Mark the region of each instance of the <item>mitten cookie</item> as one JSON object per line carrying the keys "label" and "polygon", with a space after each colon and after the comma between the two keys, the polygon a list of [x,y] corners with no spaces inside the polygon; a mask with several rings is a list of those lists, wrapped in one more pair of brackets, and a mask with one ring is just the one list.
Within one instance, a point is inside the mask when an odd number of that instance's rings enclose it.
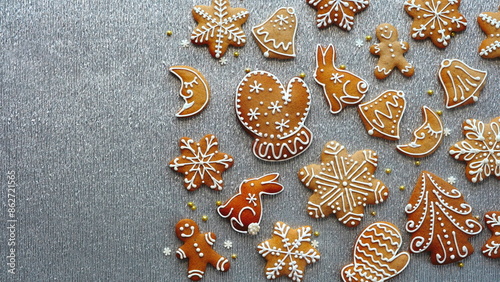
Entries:
{"label": "mitten cookie", "polygon": [[490,211],[484,215],[484,219],[488,228],[492,234],[491,236],[482,248],[482,252],[486,257],[493,258],[500,258],[500,211]]}
{"label": "mitten cookie", "polygon": [[398,68],[403,75],[407,77],[413,76],[415,67],[404,58],[403,54],[407,52],[409,48],[408,42],[400,41],[399,42],[397,29],[392,24],[384,23],[376,27],[376,35],[380,43],[371,46],[370,51],[372,54],[380,57],[374,72],[377,79],[384,79],[391,73],[394,68]]}
{"label": "mitten cookie", "polygon": [[216,239],[216,235],[211,232],[205,233],[201,233],[197,224],[192,220],[188,219],[184,219],[177,222],[175,229],[176,235],[184,244],[177,250],[176,255],[179,259],[183,259],[187,258],[189,260],[188,271],[188,278],[195,281],[202,279],[208,263],[210,264],[218,270],[224,272],[229,270],[230,266],[228,259],[220,255],[213,249],[213,245]]}
{"label": "mitten cookie", "polygon": [[486,39],[482,41],[481,45],[479,47],[479,54],[484,58],[495,58],[500,57],[500,11],[498,12],[485,12],[480,14],[477,19],[479,25],[483,32],[487,35]]}
{"label": "mitten cookie", "polygon": [[205,108],[208,103],[210,95],[210,89],[208,83],[203,75],[197,69],[187,66],[173,66],[168,69],[181,80],[180,96],[184,99],[185,103],[175,116],[178,117],[189,117],[197,114]]}

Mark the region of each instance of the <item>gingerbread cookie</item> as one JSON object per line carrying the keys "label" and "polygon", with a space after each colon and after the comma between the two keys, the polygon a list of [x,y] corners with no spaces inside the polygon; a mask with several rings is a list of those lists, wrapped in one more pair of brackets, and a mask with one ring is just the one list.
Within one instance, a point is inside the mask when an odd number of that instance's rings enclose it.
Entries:
{"label": "gingerbread cookie", "polygon": [[249,15],[248,9],[240,8],[234,8],[230,7],[229,0],[213,0],[211,6],[207,6],[199,5],[194,7],[192,11],[193,16],[198,25],[193,31],[191,37],[191,42],[198,45],[208,45],[209,51],[212,56],[216,58],[221,58],[225,53],[229,45],[240,47],[246,45],[246,35],[240,26],[246,22]]}
{"label": "gingerbread cookie", "polygon": [[180,96],[184,99],[185,103],[175,116],[178,117],[189,117],[197,114],[205,108],[208,103],[210,95],[210,89],[208,83],[203,75],[197,69],[187,66],[173,66],[168,69],[181,80]]}
{"label": "gingerbread cookie", "polygon": [[303,281],[305,269],[308,264],[314,263],[320,259],[320,254],[311,244],[311,226],[303,226],[296,229],[292,229],[286,224],[282,222],[276,222],[272,236],[272,238],[259,244],[257,247],[258,252],[267,260],[265,271],[266,278],[271,280],[281,276],[286,276],[294,281]]}
{"label": "gingerbread cookie", "polygon": [[495,259],[500,257],[500,211],[490,211],[484,215],[484,219],[488,228],[492,234],[491,236],[482,248],[482,252],[484,256]]}
{"label": "gingerbread cookie", "polygon": [[218,270],[224,272],[229,270],[230,266],[228,259],[220,255],[213,249],[213,245],[216,239],[216,235],[212,232],[204,233],[200,232],[197,223],[190,219],[181,219],[176,225],[175,229],[176,235],[184,244],[176,251],[176,255],[179,259],[183,259],[187,258],[189,260],[188,271],[188,278],[195,281],[202,279],[208,263],[210,264]]}
{"label": "gingerbread cookie", "polygon": [[380,95],[376,98],[368,102],[358,105],[358,111],[365,127],[369,135],[383,138],[389,140],[396,140],[400,138],[399,133],[399,125],[406,107],[406,100],[402,91],[388,90]]}
{"label": "gingerbread cookie", "polygon": [[223,204],[218,207],[217,211],[221,217],[230,219],[231,225],[234,230],[241,233],[254,233],[250,235],[257,235],[258,229],[257,232],[248,229],[251,224],[256,224],[260,227],[260,222],[262,218],[262,204],[261,195],[275,195],[281,193],[285,187],[278,183],[279,173],[271,173],[258,178],[247,179],[240,184],[239,188],[239,192],[232,197]]}
{"label": "gingerbread cookie", "polygon": [[366,9],[369,4],[369,0],[338,0],[334,1],[326,0],[305,0],[308,4],[317,10],[316,24],[318,28],[325,28],[333,24],[334,24],[343,29],[349,31],[352,29],[354,22],[354,15]]}
{"label": "gingerbread cookie", "polygon": [[477,19],[479,25],[483,32],[487,35],[487,39],[483,40],[479,48],[479,53],[481,57],[490,59],[500,57],[500,6],[499,8],[499,12],[485,12],[480,14]]}
{"label": "gingerbread cookie", "polygon": [[439,116],[433,111],[426,106],[422,107],[422,111],[424,119],[424,123],[417,129],[413,132],[414,140],[408,144],[402,145],[398,145],[397,148],[398,151],[406,155],[411,157],[420,158],[425,157],[430,155],[437,150],[441,144],[444,132],[443,125]]}
{"label": "gingerbread cookie", "polygon": [[474,119],[467,119],[463,124],[463,133],[467,139],[456,143],[448,150],[451,156],[458,160],[467,162],[465,173],[467,178],[474,183],[483,181],[487,177],[493,175],[500,179],[500,117],[496,117],[486,124],[481,121]]}
{"label": "gingerbread cookie", "polygon": [[398,253],[402,243],[402,238],[399,229],[392,223],[380,221],[372,224],[365,228],[358,237],[354,246],[354,262],[344,267],[341,272],[342,278],[344,282],[366,281],[377,281],[381,282],[386,281],[396,276],[406,268],[410,260],[410,255],[407,251]]}
{"label": "gingerbread cookie", "polygon": [[376,78],[381,79],[385,79],[391,73],[393,69],[397,67],[404,76],[409,77],[414,76],[414,68],[412,64],[407,61],[403,55],[408,51],[409,47],[408,42],[400,41],[398,39],[398,31],[392,24],[384,23],[377,26],[376,31],[376,35],[380,43],[372,45],[370,48],[371,53],[380,57],[377,65],[374,71]]}
{"label": "gingerbread cookie", "polygon": [[297,18],[293,7],[285,7],[279,9],[269,18],[263,23],[252,28],[252,32],[261,50],[266,58],[288,59],[295,58],[295,37],[297,26]]}
{"label": "gingerbread cookie", "polygon": [[439,79],[445,91],[446,107],[449,109],[470,104],[477,101],[480,93],[486,82],[487,72],[471,68],[462,61],[455,59],[446,59],[442,61],[439,73]]}
{"label": "gingerbread cookie", "polygon": [[321,163],[308,165],[299,170],[298,175],[301,182],[308,188],[315,192],[309,199],[307,209],[310,216],[314,218],[322,218],[331,214],[335,214],[338,220],[345,225],[350,227],[354,227],[358,225],[363,217],[364,209],[367,204],[379,204],[388,198],[389,191],[382,182],[374,177],[374,173],[377,167],[378,156],[376,152],[369,150],[358,151],[352,155],[348,154],[344,146],[334,141],[330,141],[325,145],[321,155]]}
{"label": "gingerbread cookie", "polygon": [[222,190],[223,184],[222,173],[233,165],[234,161],[232,156],[219,151],[218,146],[219,144],[217,138],[210,134],[205,136],[198,142],[186,137],[180,139],[181,156],[177,157],[170,162],[169,167],[177,172],[184,174],[184,185],[187,190],[193,191],[198,189],[202,184],[206,185],[215,190]]}
{"label": "gingerbread cookie", "polygon": [[461,0],[407,0],[404,5],[405,10],[414,20],[412,25],[411,34],[412,38],[419,40],[423,40],[427,38],[431,39],[435,46],[442,48],[446,48],[449,44],[452,33],[465,30],[467,26],[467,21],[463,15],[459,12],[459,8]]}
{"label": "gingerbread cookie", "polygon": [[337,114],[347,105],[351,105],[358,104],[364,97],[369,87],[366,81],[351,72],[337,68],[334,63],[336,56],[334,46],[330,44],[327,47],[317,46],[316,57],[316,69],[314,78],[318,84],[322,86],[326,98],[329,104],[331,114]]}
{"label": "gingerbread cookie", "polygon": [[462,260],[473,253],[474,250],[468,239],[473,236],[479,234],[482,230],[482,226],[475,217],[471,215],[472,208],[464,199],[461,193],[449,183],[435,175],[427,171],[423,171],[420,176],[418,181],[414,188],[408,204],[405,209],[408,219],[406,226],[406,230],[412,234],[412,239],[410,245],[410,249],[412,253],[420,253],[426,251],[431,252],[431,262],[434,264],[446,264]]}
{"label": "gingerbread cookie", "polygon": [[246,75],[237,87],[236,102],[236,113],[243,127],[254,137],[253,152],[258,159],[269,161],[282,161],[290,159],[300,154],[308,148],[312,139],[312,133],[304,124],[310,108],[310,91],[304,81],[298,77],[292,78],[285,89],[277,77],[267,71],[252,71]]}

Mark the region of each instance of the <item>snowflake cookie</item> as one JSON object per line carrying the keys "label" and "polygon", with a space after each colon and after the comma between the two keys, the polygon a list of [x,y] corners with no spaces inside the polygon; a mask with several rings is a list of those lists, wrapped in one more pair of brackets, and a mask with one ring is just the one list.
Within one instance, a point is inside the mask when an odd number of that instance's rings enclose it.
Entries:
{"label": "snowflake cookie", "polygon": [[479,47],[479,53],[481,57],[490,59],[500,57],[500,6],[499,8],[499,12],[485,12],[480,14],[477,19],[479,25],[483,32],[487,35],[486,39],[482,41],[481,45]]}
{"label": "snowflake cookie", "polygon": [[228,259],[220,255],[213,249],[213,245],[216,239],[216,235],[212,232],[204,233],[200,232],[197,223],[189,219],[181,219],[176,225],[175,229],[176,235],[184,244],[176,251],[176,255],[179,259],[183,259],[187,258],[189,260],[188,271],[188,278],[195,281],[202,279],[208,263],[210,264],[218,270],[224,272],[229,270],[230,266]]}
{"label": "snowflake cookie", "polygon": [[406,230],[412,234],[410,249],[412,253],[420,253],[426,251],[431,252],[431,263],[440,265],[460,261],[473,253],[474,249],[468,240],[471,237],[478,234],[482,231],[482,226],[476,218],[471,215],[472,208],[464,199],[458,189],[439,177],[427,171],[423,171],[420,176],[418,181],[414,188],[408,204],[405,209],[408,219],[406,226]]}
{"label": "snowflake cookie", "polygon": [[184,185],[187,190],[192,191],[197,190],[202,184],[206,185],[215,190],[222,190],[223,186],[222,173],[233,165],[234,162],[233,157],[218,150],[218,139],[213,135],[210,134],[205,136],[198,142],[186,137],[180,139],[181,156],[177,157],[171,161],[169,165],[171,169],[185,175],[184,181]]}
{"label": "snowflake cookie", "polygon": [[231,8],[228,0],[213,0],[211,6],[207,6],[199,5],[194,7],[192,11],[193,16],[198,25],[193,31],[191,37],[191,42],[198,45],[208,45],[210,54],[215,58],[221,58],[225,53],[229,45],[240,47],[244,46],[247,40],[246,35],[240,26],[246,22],[249,15],[248,9],[240,8]]}
{"label": "snowflake cookie", "polygon": [[266,278],[271,280],[284,275],[294,281],[302,281],[304,276],[305,269],[308,264],[314,263],[320,259],[320,254],[311,244],[311,226],[303,226],[296,229],[292,229],[286,224],[282,222],[277,222],[274,227],[272,238],[259,244],[257,247],[258,252],[267,260],[265,271]]}
{"label": "snowflake cookie", "polygon": [[249,225],[256,224],[259,226],[262,218],[262,202],[261,197],[263,194],[274,195],[281,193],[285,187],[278,183],[279,174],[275,173],[271,173],[258,178],[253,178],[245,180],[239,185],[239,192],[232,197],[223,204],[217,208],[217,212],[221,217],[229,219],[234,230],[241,233],[253,233],[258,234],[258,229],[255,233],[255,227],[251,229]]}
{"label": "snowflake cookie", "polygon": [[275,75],[265,71],[252,71],[245,76],[238,86],[235,103],[236,113],[241,124],[253,137],[254,141],[252,146],[254,155],[261,160],[270,161],[282,161],[290,159],[304,152],[310,145],[312,138],[312,133],[304,124],[310,109],[311,95],[308,87],[302,79],[298,77],[292,78],[285,88]]}
{"label": "snowflake cookie", "polygon": [[190,117],[199,113],[207,106],[210,95],[210,89],[207,81],[200,71],[192,67],[179,65],[170,67],[169,70],[181,80],[180,96],[184,99],[185,103],[175,116],[177,117]]}
{"label": "snowflake cookie", "polygon": [[316,24],[318,28],[325,28],[333,24],[334,24],[345,30],[350,31],[354,24],[354,15],[366,9],[369,4],[369,0],[305,0],[308,4],[317,10]]}
{"label": "snowflake cookie", "polygon": [[491,236],[482,248],[482,253],[487,257],[497,259],[495,258],[500,258],[500,211],[491,211],[484,214],[484,219],[488,228],[492,234]]}
{"label": "snowflake cookie", "polygon": [[381,282],[386,281],[396,276],[406,268],[410,260],[410,255],[407,251],[398,253],[402,243],[402,238],[399,229],[391,223],[380,221],[372,224],[365,228],[358,237],[354,246],[354,262],[344,267],[341,272],[342,278],[344,282],[366,281],[377,281]]}
{"label": "snowflake cookie", "polygon": [[321,163],[308,165],[299,170],[298,175],[302,183],[308,188],[315,192],[309,199],[307,209],[310,216],[314,218],[322,218],[334,213],[338,220],[345,225],[351,227],[358,226],[362,219],[366,204],[379,204],[388,198],[389,191],[382,182],[373,176],[377,166],[378,157],[377,153],[371,150],[366,150],[358,151],[352,155],[348,154],[344,146],[334,141],[330,141],[324,147],[321,157]]}
{"label": "snowflake cookie", "polygon": [[367,82],[358,76],[346,70],[339,69],[335,65],[336,52],[334,46],[330,44],[326,47],[319,45],[317,46],[316,57],[316,69],[314,77],[316,82],[323,87],[324,94],[329,104],[331,114],[337,114],[347,105],[354,105],[360,103],[364,97],[369,87]]}
{"label": "snowflake cookie", "polygon": [[487,177],[493,175],[500,179],[500,117],[496,117],[486,124],[481,121],[474,119],[467,119],[463,124],[463,133],[467,139],[456,143],[449,149],[449,154],[458,160],[467,162],[466,171],[466,176],[470,181],[474,183],[483,181]]}
{"label": "snowflake cookie", "polygon": [[457,32],[465,30],[467,26],[467,21],[463,15],[459,12],[459,8],[461,0],[407,0],[404,5],[406,12],[414,19],[411,30],[411,35],[413,39],[420,40],[430,38],[436,47],[445,48],[449,45],[452,32]]}

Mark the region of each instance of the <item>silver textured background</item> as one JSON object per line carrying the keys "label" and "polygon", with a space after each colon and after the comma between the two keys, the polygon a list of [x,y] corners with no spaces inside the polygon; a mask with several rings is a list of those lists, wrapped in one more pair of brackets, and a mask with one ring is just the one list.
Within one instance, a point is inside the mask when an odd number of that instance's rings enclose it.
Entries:
{"label": "silver textured background", "polygon": [[[0,280],[45,281],[49,280],[186,281],[187,262],[162,255],[162,248],[169,247],[174,251],[181,243],[175,236],[173,227],[178,220],[185,217],[196,219],[203,231],[213,231],[219,236],[214,248],[224,255],[238,254],[229,272],[221,274],[209,267],[204,281],[264,281],[264,260],[255,250],[256,244],[270,237],[273,223],[279,219],[293,226],[310,225],[322,234],[317,238],[322,259],[305,270],[306,281],[340,280],[339,269],[352,261],[352,244],[363,228],[379,219],[392,222],[402,230],[405,250],[410,236],[403,230],[406,219],[404,209],[420,171],[429,170],[444,178],[457,176],[457,186],[474,209],[473,213],[482,216],[486,211],[499,210],[500,180],[490,178],[479,184],[470,184],[464,174],[465,163],[453,160],[447,153],[447,148],[462,139],[461,124],[466,117],[487,121],[500,114],[500,61],[480,59],[476,48],[485,37],[474,20],[481,11],[497,11],[497,0],[463,0],[461,11],[470,22],[467,30],[457,35],[445,51],[434,47],[430,41],[410,40],[409,31],[412,20],[403,10],[403,0],[374,0],[367,10],[356,16],[354,29],[348,33],[334,27],[319,31],[314,25],[315,13],[304,1],[231,0],[233,7],[246,7],[252,13],[243,27],[249,39],[245,48],[228,48],[228,65],[222,66],[210,56],[206,47],[180,47],[180,40],[189,39],[191,29],[196,25],[190,14],[194,4],[210,4],[209,0],[42,1],[4,1],[0,4],[1,80],[0,176],[2,207],[0,218],[3,226],[6,219],[6,172],[16,170],[18,187],[17,275],[6,274],[6,229],[0,227]],[[365,102],[388,89],[404,90],[409,104],[402,122],[401,143],[410,141],[412,130],[421,124],[421,105],[443,110],[444,125],[453,131],[435,154],[423,160],[419,168],[411,160],[395,151],[396,142],[368,137],[354,107],[349,107],[336,116],[330,114],[320,87],[313,81],[315,45],[329,43],[337,47],[337,65],[344,64],[371,84]],[[246,67],[271,71],[284,83],[304,71],[313,96],[312,109],[306,124],[314,133],[313,143],[306,152],[293,160],[281,163],[264,163],[252,155],[250,147],[252,140],[239,125],[233,110],[234,93]],[[391,194],[387,202],[366,208],[366,217],[358,228],[346,228],[333,217],[315,221],[306,214],[305,208],[310,192],[298,180],[296,172],[302,166],[319,161],[320,148],[329,140],[340,141],[351,152],[367,148],[380,152],[379,169],[375,175],[390,188]],[[209,133],[219,136],[220,150],[235,156],[235,166],[223,174],[227,187],[220,193],[204,187],[195,192],[187,192],[182,186],[182,176],[165,167],[179,152],[178,139],[185,136],[197,139]],[[262,175],[270,172],[279,172],[286,190],[278,196],[264,198],[265,213],[260,234],[254,237],[237,234],[215,211],[215,200],[228,200],[243,179]],[[408,269],[392,281],[497,281],[500,273],[499,261],[488,259],[476,251],[460,269],[456,264],[441,266],[430,265],[429,253],[413,255]],[[298,12],[297,59],[287,61],[265,60],[250,33],[251,27],[264,21],[273,11],[282,6],[293,6]],[[438,65],[443,58],[459,58],[472,66],[489,72],[489,79],[476,105],[444,111],[443,92],[437,80]],[[382,22],[392,23],[398,28],[401,39],[409,42],[411,47],[405,58],[415,63],[416,75],[406,79],[397,71],[384,81],[378,81],[371,72],[378,58],[368,53],[369,45],[376,42],[373,29]],[[212,96],[207,109],[193,119],[177,119],[174,115],[182,104],[178,94],[180,83],[165,67],[184,63],[201,70],[211,84]],[[477,251],[490,235],[488,230],[470,240]],[[374,40],[359,49],[353,42],[371,34]],[[233,240],[233,250],[222,248],[225,239]],[[185,206],[188,201],[194,201],[199,209],[192,211]],[[200,222],[203,214],[210,216],[208,222]],[[384,168],[393,168],[393,174],[384,174]],[[436,91],[434,96],[426,95],[428,88]],[[164,34],[167,30],[175,32],[170,38]],[[398,189],[399,185],[407,185],[405,192]],[[232,56],[234,51],[240,52],[239,59]]]}

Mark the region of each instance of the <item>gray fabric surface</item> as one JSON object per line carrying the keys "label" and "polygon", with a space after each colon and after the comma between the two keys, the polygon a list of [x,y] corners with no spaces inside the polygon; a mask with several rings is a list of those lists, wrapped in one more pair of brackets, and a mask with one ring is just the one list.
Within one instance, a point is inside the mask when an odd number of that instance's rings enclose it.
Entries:
{"label": "gray fabric surface", "polygon": [[[0,118],[1,122],[0,146],[1,226],[7,226],[7,171],[16,171],[17,261],[15,276],[8,274],[6,265],[8,230],[0,228],[0,280],[39,281],[57,280],[168,281],[186,281],[187,262],[161,253],[166,246],[173,251],[182,244],[174,235],[174,223],[185,217],[197,220],[202,230],[215,232],[219,236],[214,248],[224,255],[238,254],[229,272],[222,274],[210,267],[204,281],[264,281],[264,260],[255,250],[256,244],[270,237],[273,223],[279,219],[293,226],[310,225],[322,234],[317,238],[322,259],[305,270],[306,281],[340,280],[339,269],[352,261],[352,246],[361,229],[378,220],[391,221],[402,230],[405,250],[411,237],[403,230],[406,219],[404,209],[420,171],[429,170],[444,178],[456,176],[457,185],[474,209],[473,213],[482,216],[486,211],[499,210],[500,180],[490,178],[479,184],[471,184],[464,176],[465,163],[453,160],[447,153],[447,148],[462,139],[461,124],[466,117],[487,121],[499,115],[500,97],[499,60],[482,60],[477,53],[477,46],[485,37],[474,18],[482,11],[497,11],[498,1],[463,0],[461,11],[470,22],[467,30],[457,35],[446,50],[436,49],[429,40],[416,42],[409,37],[411,18],[403,11],[403,0],[374,0],[368,9],[356,16],[354,29],[348,33],[334,27],[319,31],[314,25],[315,11],[303,1],[231,0],[233,7],[246,7],[252,13],[243,27],[249,39],[245,48],[229,48],[226,57],[229,64],[222,66],[210,56],[206,47],[180,47],[181,40],[189,39],[191,29],[196,25],[190,14],[194,4],[210,4],[209,0],[125,1],[4,1],[0,4],[1,80]],[[411,131],[421,124],[421,105],[443,110],[443,121],[452,131],[435,154],[422,160],[421,167],[395,151],[396,142],[368,137],[353,106],[335,116],[330,114],[321,89],[313,80],[315,45],[333,43],[337,48],[337,64],[342,64],[371,83],[365,102],[390,88],[407,93],[408,106],[402,125],[401,143],[411,140]],[[238,123],[233,106],[235,89],[247,68],[271,71],[284,83],[304,71],[312,93],[312,109],[306,123],[315,136],[311,147],[299,157],[283,163],[265,163],[252,156],[250,147],[252,140]],[[302,166],[319,161],[320,150],[328,140],[340,141],[351,152],[367,148],[380,152],[379,169],[375,175],[390,188],[391,195],[386,203],[367,207],[365,219],[358,228],[346,228],[333,217],[314,221],[304,210],[310,193],[298,180],[296,172]],[[234,155],[235,165],[224,174],[226,188],[219,193],[203,187],[194,193],[182,188],[182,176],[167,168],[166,164],[179,154],[178,139],[184,136],[198,139],[209,132],[219,137],[221,151]],[[277,171],[286,190],[279,195],[264,198],[265,214],[259,235],[252,237],[233,232],[228,222],[215,214],[215,201],[229,199],[243,179],[260,175]],[[409,267],[393,281],[497,281],[500,274],[499,261],[488,259],[476,251],[460,268],[456,265],[431,266],[428,253],[412,255]],[[409,42],[411,47],[405,58],[415,63],[416,75],[409,79],[395,72],[385,81],[378,81],[371,72],[377,60],[367,49],[375,40],[358,49],[353,42],[373,34],[375,26],[383,22],[393,23],[398,29],[401,39]],[[265,60],[251,36],[251,27],[264,21],[275,10],[284,5],[294,7],[298,12],[297,59],[287,61]],[[489,72],[489,79],[476,105],[444,111],[443,93],[437,79],[438,63],[445,58],[459,58],[472,66]],[[200,115],[189,119],[177,119],[174,115],[183,103],[178,94],[180,83],[165,67],[184,63],[201,70],[213,88],[210,104]],[[478,251],[490,234],[488,230],[469,240]],[[222,248],[225,239],[233,240],[233,250]],[[194,201],[198,208],[195,212],[185,206],[188,201]],[[384,174],[383,168],[393,168],[393,174]],[[428,88],[436,91],[434,96],[426,95]],[[207,222],[200,221],[203,214],[210,216]],[[241,52],[239,59],[232,56],[233,51]],[[171,37],[164,35],[168,29],[174,31]],[[407,185],[405,192],[398,189],[399,185]]]}

